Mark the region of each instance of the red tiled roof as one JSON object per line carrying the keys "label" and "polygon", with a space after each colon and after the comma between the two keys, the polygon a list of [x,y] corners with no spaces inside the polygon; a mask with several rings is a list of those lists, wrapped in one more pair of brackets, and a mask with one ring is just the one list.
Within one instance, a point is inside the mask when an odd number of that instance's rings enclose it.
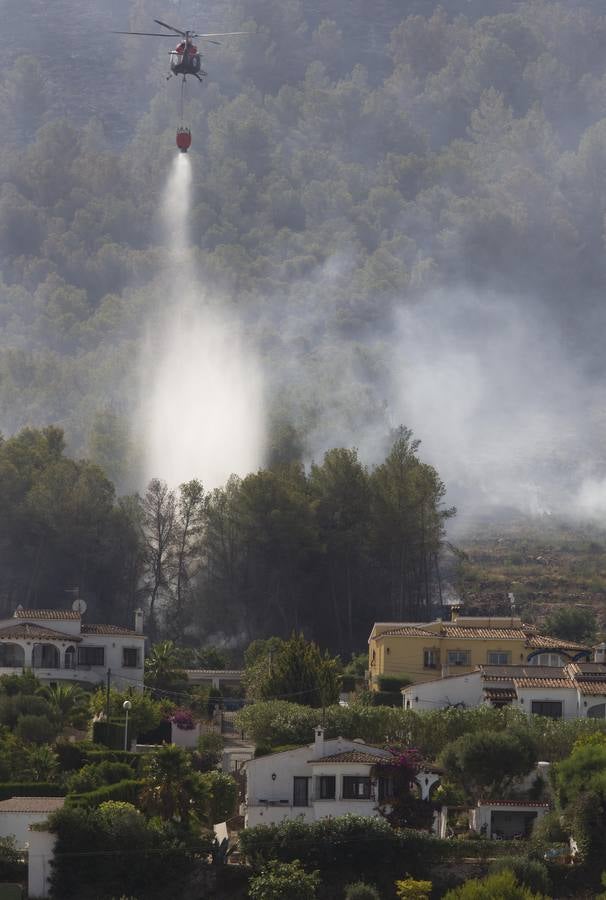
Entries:
{"label": "red tiled roof", "polygon": [[320,763],[357,763],[373,765],[381,760],[389,759],[391,757],[384,754],[374,754],[362,751],[354,750],[350,750],[330,755],[317,759],[308,760],[308,762],[313,764]]}
{"label": "red tiled roof", "polygon": [[402,625],[376,635],[376,640],[379,640],[385,637],[396,636],[408,636],[423,637],[429,639],[436,639],[440,634],[423,628],[422,626]]}
{"label": "red tiled roof", "polygon": [[81,634],[104,635],[110,635],[136,637],[144,639],[144,635],[131,629],[120,626],[109,624],[83,624],[81,628]]}
{"label": "red tiled roof", "polygon": [[487,699],[494,700],[512,700],[516,699],[516,693],[514,688],[485,688],[484,693]]}
{"label": "red tiled roof", "polygon": [[438,633],[448,637],[483,640],[489,639],[500,640],[515,640],[526,641],[526,632],[520,628],[494,627],[478,627],[461,625],[457,623],[443,623],[442,630]]}
{"label": "red tiled roof", "polygon": [[606,680],[589,680],[575,679],[574,683],[582,695],[591,695],[606,696]]}
{"label": "red tiled roof", "polygon": [[9,813],[13,812],[20,813],[50,813],[62,807],[65,802],[65,797],[13,797],[0,802],[0,813]]}
{"label": "red tiled roof", "polygon": [[41,609],[37,610],[18,608],[13,614],[13,618],[29,619],[62,620],[77,620],[81,618],[80,613],[72,610],[46,609]]}
{"label": "red tiled roof", "polygon": [[533,688],[533,687],[550,689],[555,688],[567,688],[571,689],[575,687],[574,683],[571,679],[564,677],[554,677],[550,678],[542,677],[527,677],[525,678],[514,678],[514,684],[516,688]]}
{"label": "red tiled roof", "polygon": [[27,622],[20,623],[0,629],[0,640],[12,640],[17,639],[65,641],[72,642],[81,642],[81,637],[52,629],[32,623]]}
{"label": "red tiled roof", "polygon": [[564,639],[537,634],[529,634],[527,643],[530,648],[539,649],[543,648],[547,649],[574,650],[582,651],[584,650],[589,652],[590,648],[586,645]]}
{"label": "red tiled roof", "polygon": [[547,802],[539,802],[521,799],[517,800],[482,801],[478,801],[478,806],[485,806],[494,807],[499,806],[516,807],[545,808],[550,808],[550,804]]}

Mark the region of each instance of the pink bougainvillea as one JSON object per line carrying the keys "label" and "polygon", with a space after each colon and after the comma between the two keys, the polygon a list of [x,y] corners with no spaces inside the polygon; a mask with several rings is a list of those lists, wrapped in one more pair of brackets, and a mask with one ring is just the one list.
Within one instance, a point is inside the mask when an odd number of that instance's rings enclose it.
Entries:
{"label": "pink bougainvillea", "polygon": [[191,711],[187,709],[176,709],[170,717],[170,721],[182,730],[193,730],[195,727],[194,719]]}

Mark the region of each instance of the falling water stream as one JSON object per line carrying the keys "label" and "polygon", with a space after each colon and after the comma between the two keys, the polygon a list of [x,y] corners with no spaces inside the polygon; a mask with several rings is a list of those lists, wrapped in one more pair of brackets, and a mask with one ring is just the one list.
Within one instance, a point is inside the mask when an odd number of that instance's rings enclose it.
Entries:
{"label": "falling water stream", "polygon": [[198,280],[194,264],[190,230],[192,186],[191,160],[187,154],[177,154],[167,181],[162,208],[162,221],[170,253],[168,290],[165,313],[158,333],[150,334],[142,364],[146,478],[161,477],[173,487],[194,477],[201,479],[206,489],[222,485],[231,474],[247,474],[263,464],[265,438],[264,393],[260,367],[239,322]]}

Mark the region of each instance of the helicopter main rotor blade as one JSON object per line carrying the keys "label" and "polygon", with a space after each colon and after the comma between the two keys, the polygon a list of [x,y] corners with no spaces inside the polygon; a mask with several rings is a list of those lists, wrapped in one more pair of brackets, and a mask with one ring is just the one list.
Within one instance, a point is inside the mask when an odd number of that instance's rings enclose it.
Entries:
{"label": "helicopter main rotor blade", "polygon": [[198,34],[192,34],[191,37],[208,38],[224,36],[228,36],[241,35],[252,34],[252,32],[228,32],[224,33],[220,33]]}
{"label": "helicopter main rotor blade", "polygon": [[111,33],[119,34],[124,35],[149,36],[156,36],[164,38],[169,38],[173,39],[173,36],[168,34],[162,33],[149,33],[141,32],[119,31],[112,31]]}
{"label": "helicopter main rotor blade", "polygon": [[186,32],[185,32],[159,20],[154,19],[155,23],[183,37],[186,37]]}

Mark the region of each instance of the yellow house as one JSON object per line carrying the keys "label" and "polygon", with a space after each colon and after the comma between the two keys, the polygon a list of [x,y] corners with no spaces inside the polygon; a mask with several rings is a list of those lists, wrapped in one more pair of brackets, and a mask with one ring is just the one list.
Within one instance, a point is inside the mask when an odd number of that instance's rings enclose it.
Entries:
{"label": "yellow house", "polygon": [[381,676],[406,676],[414,683],[437,679],[446,675],[470,672],[480,665],[514,665],[527,664],[561,666],[573,660],[590,659],[591,649],[585,645],[539,634],[533,626],[525,625],[519,617],[463,617],[453,612],[451,621],[436,620],[428,623],[375,623],[369,638],[369,668],[371,689],[378,690]]}

